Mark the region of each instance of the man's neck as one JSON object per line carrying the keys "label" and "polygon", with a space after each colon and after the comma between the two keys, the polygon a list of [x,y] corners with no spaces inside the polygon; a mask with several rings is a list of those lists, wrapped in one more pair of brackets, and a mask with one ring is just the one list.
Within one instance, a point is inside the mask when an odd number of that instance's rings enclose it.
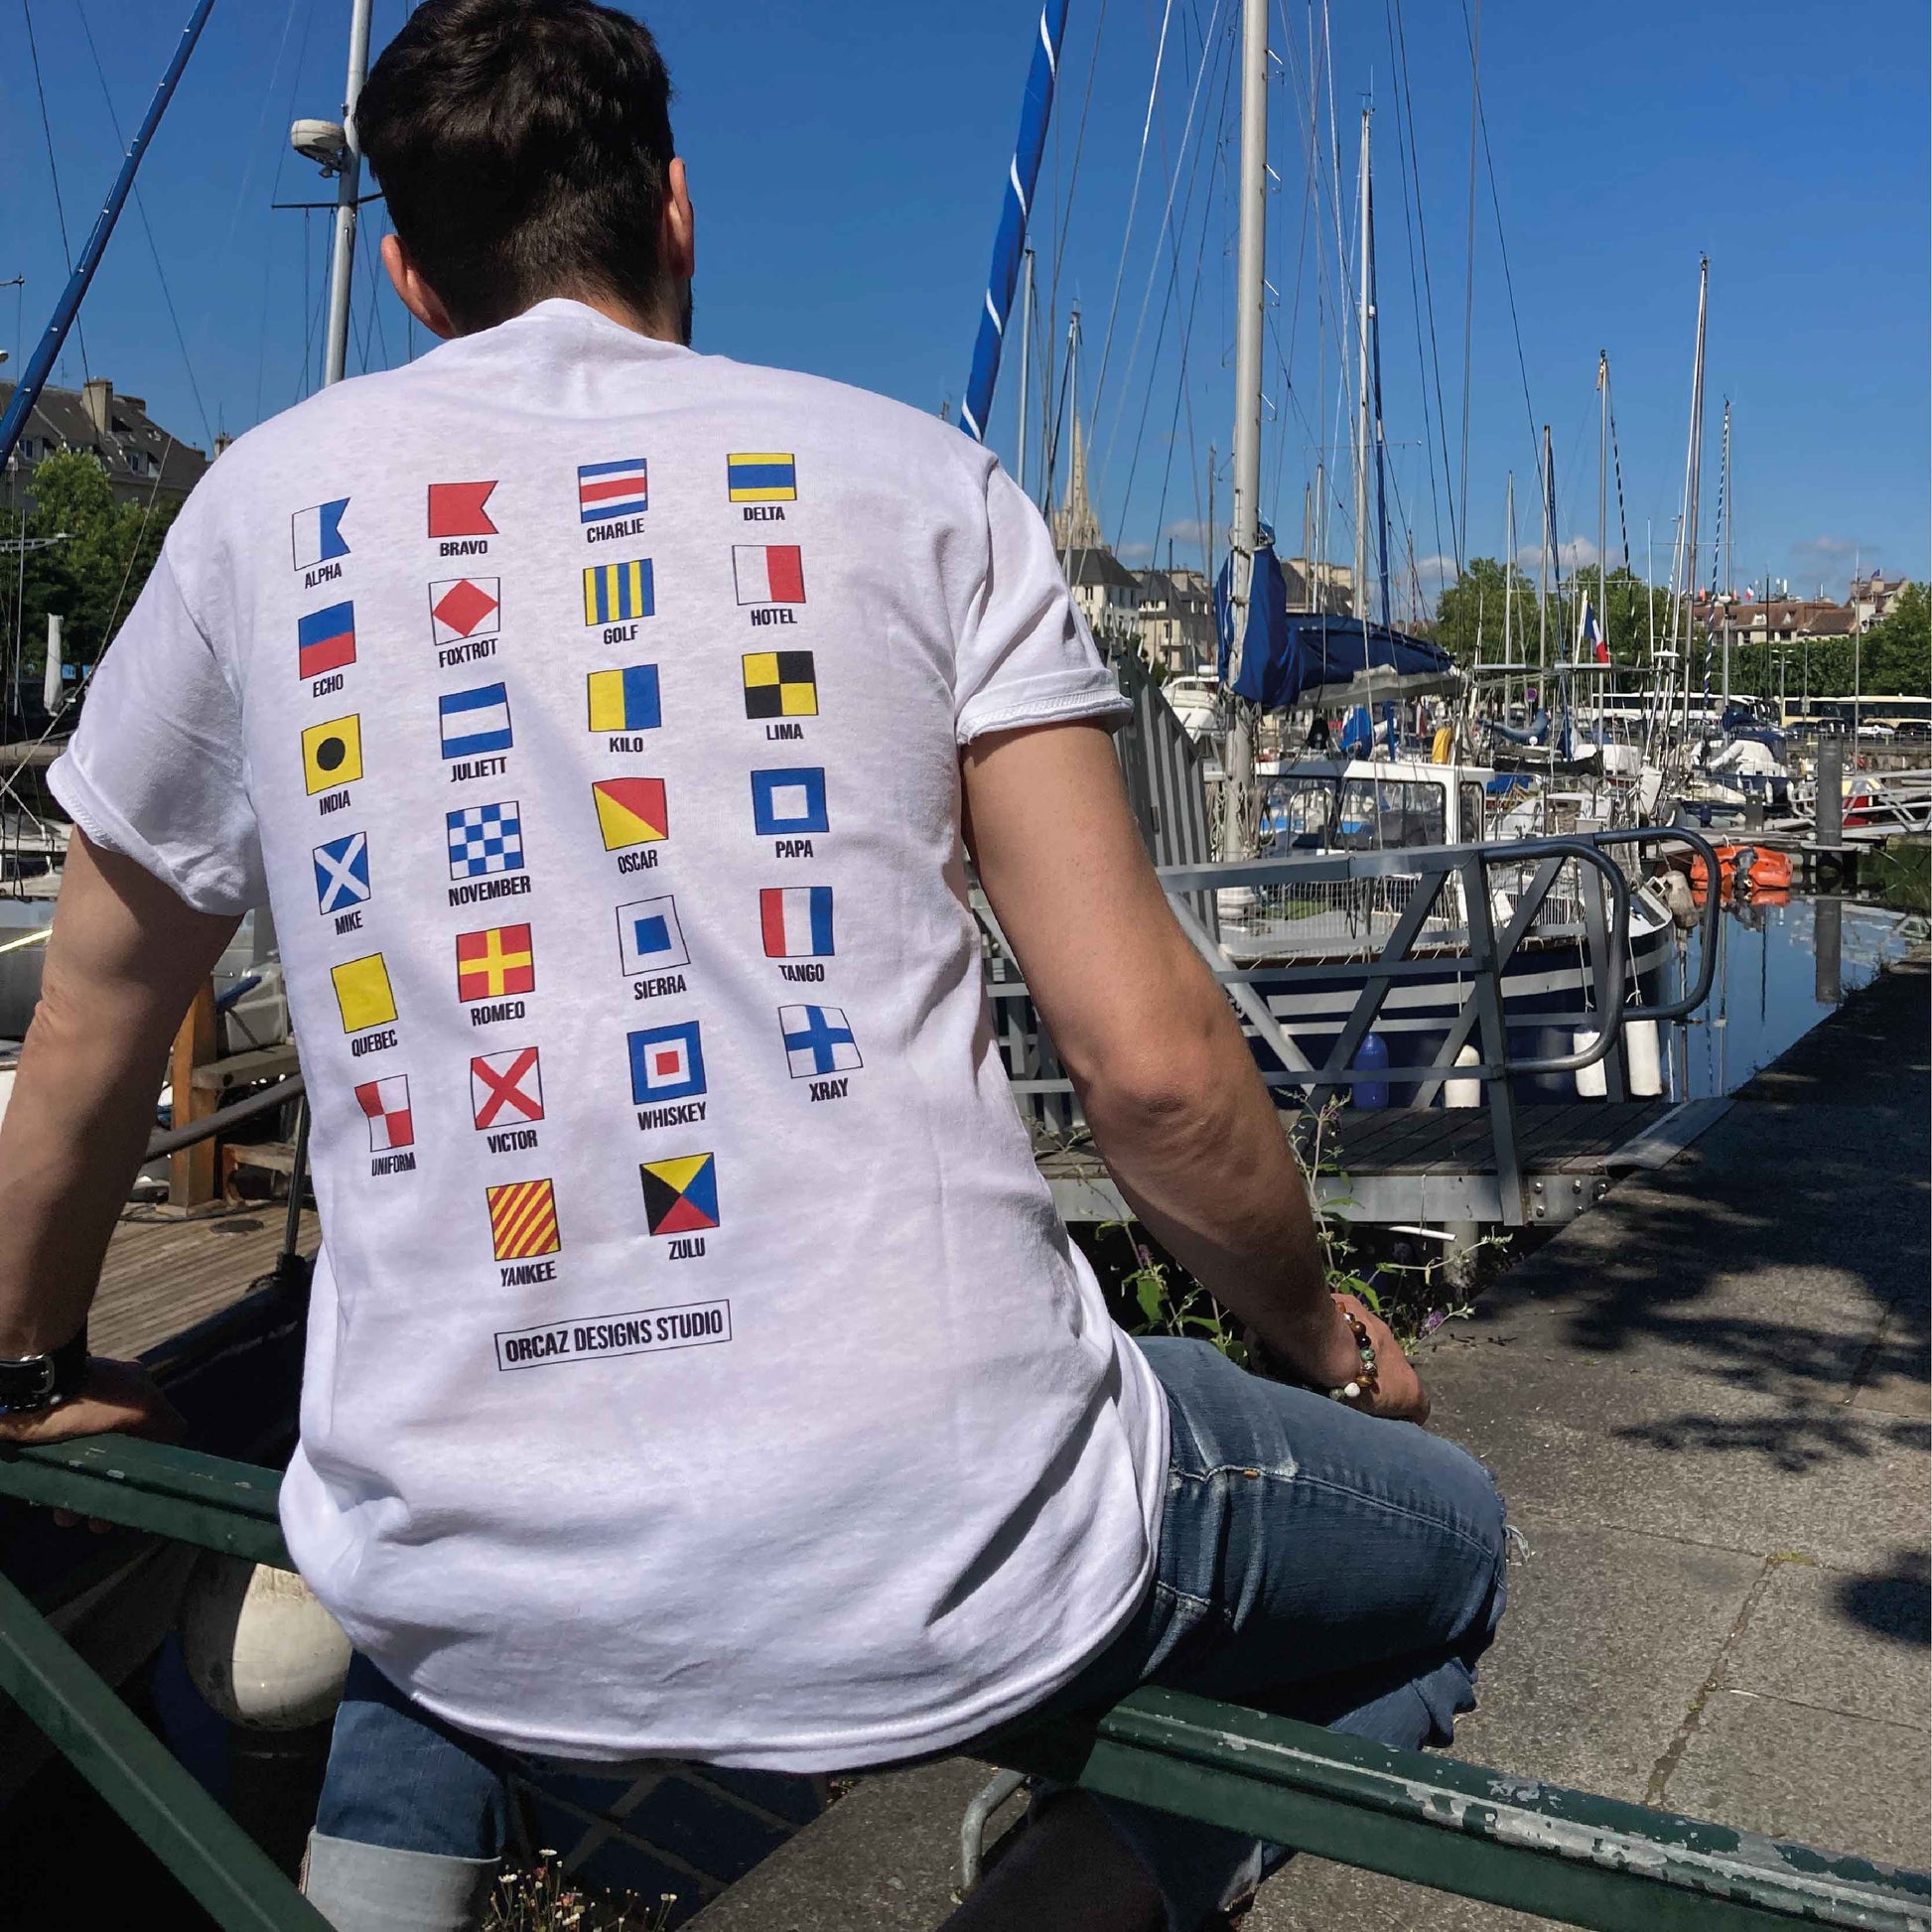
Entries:
{"label": "man's neck", "polygon": [[601,293],[570,290],[556,293],[577,302],[638,336],[682,345],[683,337],[662,305],[647,314],[614,297]]}

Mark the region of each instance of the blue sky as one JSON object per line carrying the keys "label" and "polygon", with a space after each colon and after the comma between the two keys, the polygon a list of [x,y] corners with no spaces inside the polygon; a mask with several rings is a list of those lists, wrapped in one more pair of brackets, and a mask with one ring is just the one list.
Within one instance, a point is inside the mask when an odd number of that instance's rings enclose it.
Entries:
{"label": "blue sky", "polygon": [[[1520,541],[1536,540],[1535,432],[1550,424],[1565,554],[1592,557],[1596,525],[1596,351],[1609,350],[1624,492],[1609,534],[1665,574],[1682,479],[1699,253],[1712,257],[1705,538],[1712,539],[1722,398],[1734,405],[1734,579],[1842,594],[1854,562],[1927,575],[1927,13],[1921,1],[1637,0],[1597,10],[1490,0],[1481,9],[1481,79],[1494,177],[1478,176],[1465,553],[1501,553],[1505,473],[1516,472]],[[776,0],[750,10],[663,0],[646,8],[679,87],[673,115],[699,211],[698,346],[822,372],[934,410],[962,392],[1036,12],[1035,0],[891,6]],[[1231,0],[1074,0],[1035,229],[1059,340],[1077,298],[1100,513],[1126,554],[1199,561],[1210,443],[1219,455],[1215,520],[1225,523],[1231,387],[1233,95],[1226,85]],[[290,116],[338,111],[346,28],[345,0],[221,0],[141,177],[143,209],[125,215],[83,314],[86,361],[189,441],[243,428],[297,399],[312,382],[327,217],[269,207],[328,192],[285,148]],[[1329,78],[1344,145],[1340,214],[1352,277],[1353,150],[1359,106],[1373,99],[1384,392],[1396,573],[1430,587],[1452,552],[1460,450],[1470,72],[1462,0],[1331,3],[1332,51],[1314,60],[1324,148]],[[1327,166],[1311,200],[1307,167],[1310,0],[1276,0],[1270,344],[1263,492],[1288,551],[1301,548],[1304,485],[1326,453],[1331,554],[1345,561],[1352,542],[1338,409],[1335,209]],[[123,128],[132,129],[170,51],[189,0],[30,0],[70,244],[76,250],[115,166],[116,145],[85,23]],[[65,279],[55,198],[21,12],[0,17],[0,280],[25,273],[25,291],[0,290],[0,342],[19,367]],[[400,307],[363,277],[350,367],[403,360],[413,344]],[[994,408],[994,444],[1013,453],[1012,367]],[[377,43],[401,24],[405,0],[376,0]],[[79,382],[82,345],[70,335],[59,380]],[[1132,228],[1127,225],[1145,124],[1149,138]]]}

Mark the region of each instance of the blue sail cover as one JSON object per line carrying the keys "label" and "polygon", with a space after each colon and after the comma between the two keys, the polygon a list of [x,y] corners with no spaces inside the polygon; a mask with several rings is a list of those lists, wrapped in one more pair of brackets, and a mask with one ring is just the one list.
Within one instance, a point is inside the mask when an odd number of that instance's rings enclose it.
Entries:
{"label": "blue sail cover", "polygon": [[[1438,645],[1383,625],[1329,614],[1289,614],[1285,576],[1271,543],[1264,543],[1256,553],[1240,672],[1231,686],[1235,694],[1270,710],[1291,708],[1308,701],[1332,706],[1355,701],[1377,701],[1449,689],[1457,681],[1452,658]],[[1231,557],[1222,567],[1215,588],[1215,614],[1219,650],[1219,676],[1227,684],[1232,636],[1230,601]]]}

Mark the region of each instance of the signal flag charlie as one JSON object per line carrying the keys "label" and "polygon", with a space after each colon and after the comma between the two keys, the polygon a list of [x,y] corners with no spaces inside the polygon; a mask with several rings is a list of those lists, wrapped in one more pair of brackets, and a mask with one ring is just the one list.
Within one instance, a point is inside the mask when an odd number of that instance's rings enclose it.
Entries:
{"label": "signal flag charlie", "polygon": [[772,958],[828,957],[835,953],[833,930],[833,889],[827,885],[803,888],[767,888],[759,893],[764,956]]}
{"label": "signal flag charlie", "polygon": [[733,545],[733,556],[737,603],[742,606],[759,604],[803,604],[806,600],[803,582],[801,548],[796,545]]}
{"label": "signal flag charlie", "polygon": [[647,467],[644,459],[640,458],[578,467],[581,521],[587,524],[630,515],[647,510]]}

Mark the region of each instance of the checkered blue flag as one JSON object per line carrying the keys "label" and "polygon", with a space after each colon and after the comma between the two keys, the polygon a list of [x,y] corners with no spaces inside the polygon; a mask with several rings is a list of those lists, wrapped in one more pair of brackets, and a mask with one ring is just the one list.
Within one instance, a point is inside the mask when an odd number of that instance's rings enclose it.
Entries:
{"label": "checkered blue flag", "polygon": [[461,880],[520,870],[524,867],[518,804],[515,800],[462,808],[446,814],[451,878]]}

